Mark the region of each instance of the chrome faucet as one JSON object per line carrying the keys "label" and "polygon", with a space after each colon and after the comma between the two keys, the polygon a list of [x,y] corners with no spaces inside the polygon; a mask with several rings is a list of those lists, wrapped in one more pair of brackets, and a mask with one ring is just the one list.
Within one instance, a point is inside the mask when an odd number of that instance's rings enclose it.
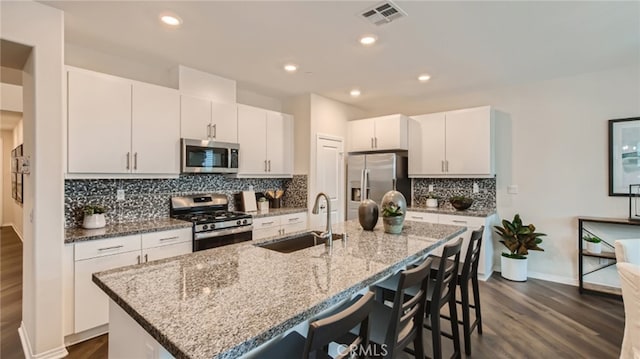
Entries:
{"label": "chrome faucet", "polygon": [[321,239],[325,239],[325,246],[332,247],[333,238],[332,234],[331,215],[331,211],[330,198],[326,193],[321,192],[316,195],[315,201],[312,212],[314,214],[319,214],[319,205],[320,205],[319,201],[320,197],[325,197],[327,205],[327,217],[326,228],[325,232],[319,234],[313,233],[314,237]]}

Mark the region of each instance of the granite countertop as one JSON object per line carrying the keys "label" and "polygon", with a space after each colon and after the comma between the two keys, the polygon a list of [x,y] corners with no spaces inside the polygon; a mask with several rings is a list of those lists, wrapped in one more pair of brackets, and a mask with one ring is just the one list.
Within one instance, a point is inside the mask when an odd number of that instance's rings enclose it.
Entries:
{"label": "granite countertop", "polygon": [[158,219],[135,222],[112,224],[100,229],[68,228],[65,231],[65,243],[71,243],[99,239],[122,236],[143,233],[154,232],[182,228],[191,228],[193,223],[166,217]]}
{"label": "granite countertop", "polygon": [[301,208],[286,207],[282,208],[269,208],[269,210],[264,212],[260,211],[254,212],[246,212],[251,215],[255,218],[259,218],[266,217],[283,215],[297,213],[302,213],[307,212],[307,208]]}
{"label": "granite countertop", "polygon": [[451,206],[446,207],[431,208],[423,207],[408,207],[407,210],[409,211],[430,213],[439,214],[454,215],[476,217],[488,217],[498,212],[493,208],[469,209],[461,211],[457,210]]}
{"label": "granite countertop", "polygon": [[321,245],[286,254],[255,246],[250,241],[143,264],[125,267],[94,274],[92,280],[176,358],[235,358],[301,323],[401,269],[464,231],[466,227],[414,222],[407,222],[401,235],[385,234],[380,223],[373,231],[363,231],[356,220],[333,225],[333,233],[347,233],[347,241],[336,240],[331,251]]}

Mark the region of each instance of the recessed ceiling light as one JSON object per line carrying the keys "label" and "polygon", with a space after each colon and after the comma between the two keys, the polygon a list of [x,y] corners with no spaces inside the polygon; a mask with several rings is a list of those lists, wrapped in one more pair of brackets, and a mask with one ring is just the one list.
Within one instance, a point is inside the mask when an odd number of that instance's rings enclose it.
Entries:
{"label": "recessed ceiling light", "polygon": [[362,37],[359,40],[362,45],[366,46],[370,46],[372,45],[377,41],[377,37],[374,35],[366,35]]}
{"label": "recessed ceiling light", "polygon": [[182,21],[177,15],[164,14],[160,16],[160,20],[164,23],[171,26],[178,26],[182,24]]}
{"label": "recessed ceiling light", "polygon": [[426,74],[422,74],[418,76],[418,80],[421,82],[427,82],[431,77],[430,75]]}
{"label": "recessed ceiling light", "polygon": [[350,91],[350,95],[353,97],[357,97],[361,95],[361,91],[358,89],[353,89]]}
{"label": "recessed ceiling light", "polygon": [[290,73],[297,71],[298,67],[297,65],[293,64],[287,64],[284,66],[284,70]]}

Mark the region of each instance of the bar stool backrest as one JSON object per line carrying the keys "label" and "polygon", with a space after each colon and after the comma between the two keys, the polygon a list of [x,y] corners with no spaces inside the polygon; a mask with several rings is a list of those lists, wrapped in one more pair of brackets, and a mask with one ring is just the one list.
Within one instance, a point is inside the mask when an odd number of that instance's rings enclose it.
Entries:
{"label": "bar stool backrest", "polygon": [[[385,356],[390,358],[404,349],[407,345],[415,340],[416,336],[420,333],[424,321],[428,287],[430,283],[430,270],[433,260],[432,258],[427,258],[422,264],[417,267],[401,272],[397,289],[395,293],[390,325],[387,331],[385,340],[387,355]],[[419,286],[420,290],[414,295],[406,295],[405,291],[410,288]]]}
{"label": "bar stool backrest", "polygon": [[361,348],[364,354],[369,345],[369,315],[373,307],[374,297],[374,293],[369,291],[347,309],[326,318],[310,323],[303,358],[321,358],[325,357],[328,350],[328,344],[335,341],[349,333],[355,327],[360,323],[360,328],[358,336],[349,345],[350,350],[343,350],[337,358],[341,359],[349,357],[352,350],[356,353],[359,353]]}
{"label": "bar stool backrest", "polygon": [[458,240],[448,244],[444,247],[435,283],[431,300],[431,305],[439,308],[441,305],[449,300],[451,296],[455,296],[455,291],[457,283],[459,261],[462,243],[462,238],[458,238]]}
{"label": "bar stool backrest", "polygon": [[479,261],[480,252],[482,241],[484,226],[482,226],[478,229],[473,231],[471,235],[462,270],[461,275],[461,281],[466,281],[472,277],[477,277],[477,273]]}

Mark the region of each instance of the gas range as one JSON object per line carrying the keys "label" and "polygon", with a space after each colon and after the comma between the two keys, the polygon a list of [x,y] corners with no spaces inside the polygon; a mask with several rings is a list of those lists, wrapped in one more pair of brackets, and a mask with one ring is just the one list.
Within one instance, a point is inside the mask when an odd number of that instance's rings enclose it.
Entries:
{"label": "gas range", "polygon": [[170,213],[171,217],[182,220],[193,222],[193,250],[197,251],[250,240],[252,239],[252,216],[247,213],[228,211],[228,200],[225,194],[213,194],[173,197],[171,199],[171,209]]}

